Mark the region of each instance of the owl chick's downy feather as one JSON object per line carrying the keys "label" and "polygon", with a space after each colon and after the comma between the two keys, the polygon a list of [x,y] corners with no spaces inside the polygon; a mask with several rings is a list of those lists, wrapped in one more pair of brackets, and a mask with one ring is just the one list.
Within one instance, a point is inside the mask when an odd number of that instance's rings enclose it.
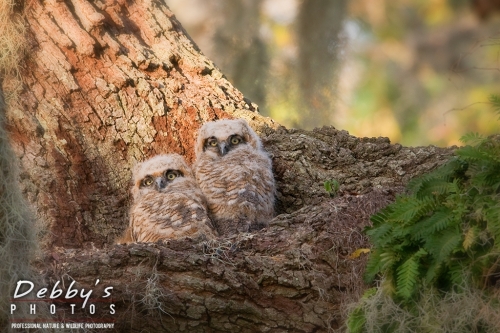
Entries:
{"label": "owl chick's downy feather", "polygon": [[181,155],[173,154],[156,156],[136,166],[133,173],[133,184],[131,190],[133,200],[130,210],[130,219],[129,232],[133,241],[142,242],[155,242],[162,239],[174,239],[188,236],[193,237],[203,236],[210,238],[216,237],[216,233],[207,215],[205,198],[197,185],[191,170]]}
{"label": "owl chick's downy feather", "polygon": [[275,182],[273,176],[271,159],[263,149],[260,139],[243,118],[233,120],[220,120],[206,123],[199,129],[196,147],[195,177],[207,201],[209,215],[220,235],[230,235],[240,232],[244,232],[267,225],[274,215]]}

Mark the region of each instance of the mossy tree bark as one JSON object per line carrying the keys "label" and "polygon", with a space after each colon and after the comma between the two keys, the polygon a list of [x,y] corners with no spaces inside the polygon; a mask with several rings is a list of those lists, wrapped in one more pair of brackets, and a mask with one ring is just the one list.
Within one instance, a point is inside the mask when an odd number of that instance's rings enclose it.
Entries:
{"label": "mossy tree bark", "polygon": [[[97,297],[102,285],[113,285],[112,302],[118,307],[115,315],[79,313],[94,319],[113,320],[119,330],[154,330],[198,332],[320,332],[341,327],[342,302],[362,288],[363,259],[350,259],[349,255],[357,248],[369,246],[360,231],[368,222],[369,215],[391,200],[411,177],[429,171],[445,161],[452,150],[433,147],[407,148],[391,144],[385,138],[359,139],[332,128],[317,129],[311,132],[285,129],[258,114],[256,105],[247,100],[194,45],[168,8],[159,0],[137,1],[35,0],[24,9],[29,30],[30,53],[22,71],[24,87],[19,99],[9,106],[7,117],[12,144],[22,166],[21,189],[33,206],[43,227],[39,237],[45,252],[35,264],[50,285],[70,277],[78,282],[78,288],[93,289]],[[157,153],[178,152],[192,162],[196,131],[204,121],[232,117],[244,117],[261,134],[266,148],[272,156],[278,191],[278,215],[267,228],[250,235],[197,244],[188,239],[156,244],[113,245],[114,240],[128,224],[127,214],[129,181],[133,164]],[[323,190],[323,181],[335,179],[342,185],[335,199]],[[103,282],[95,288],[97,278]]]}

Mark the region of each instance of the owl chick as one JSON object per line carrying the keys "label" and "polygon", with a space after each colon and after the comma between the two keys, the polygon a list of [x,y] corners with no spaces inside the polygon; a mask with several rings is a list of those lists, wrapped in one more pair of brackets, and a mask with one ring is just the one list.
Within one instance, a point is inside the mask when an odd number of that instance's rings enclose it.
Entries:
{"label": "owl chick", "polygon": [[267,225],[274,215],[275,183],[272,171],[272,163],[270,158],[264,150],[258,136],[242,118],[233,120],[221,120],[205,123],[199,130],[197,139],[196,148],[195,176],[201,189],[207,200],[209,215],[220,235],[226,236],[240,232],[246,232]]}
{"label": "owl chick", "polygon": [[175,239],[187,236],[193,237],[202,236],[209,238],[216,238],[216,233],[208,217],[206,209],[206,203],[202,193],[198,187],[191,171],[181,155],[174,154],[156,156],[138,165],[133,172],[133,183],[131,191],[133,201],[130,210],[130,224],[122,239],[125,243],[129,240],[137,242],[155,242],[161,239]]}

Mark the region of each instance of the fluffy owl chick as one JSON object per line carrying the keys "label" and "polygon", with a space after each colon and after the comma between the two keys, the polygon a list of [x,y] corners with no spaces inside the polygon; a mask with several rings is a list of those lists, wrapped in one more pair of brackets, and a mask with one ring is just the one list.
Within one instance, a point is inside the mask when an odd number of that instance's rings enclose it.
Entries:
{"label": "fluffy owl chick", "polygon": [[130,211],[130,223],[128,232],[131,236],[124,235],[123,240],[131,239],[136,242],[155,242],[162,239],[175,239],[187,236],[193,237],[204,236],[208,238],[216,238],[216,233],[207,215],[205,200],[202,193],[198,187],[191,171],[181,155],[174,154],[156,156],[138,165],[133,172],[133,183],[131,191],[133,201]]}
{"label": "fluffy owl chick", "polygon": [[209,215],[220,235],[226,236],[240,232],[244,232],[264,226],[271,220],[274,214],[275,183],[272,171],[272,163],[270,158],[264,150],[258,136],[243,119],[221,120],[206,123],[199,129],[196,146],[195,176],[201,189],[207,200]]}

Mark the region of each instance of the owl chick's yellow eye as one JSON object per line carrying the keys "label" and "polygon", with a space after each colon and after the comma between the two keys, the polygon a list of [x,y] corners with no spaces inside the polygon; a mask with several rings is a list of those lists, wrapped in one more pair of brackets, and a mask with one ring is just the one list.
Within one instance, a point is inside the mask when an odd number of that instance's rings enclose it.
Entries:
{"label": "owl chick's yellow eye", "polygon": [[231,144],[236,145],[240,143],[241,141],[239,138],[235,137],[231,139]]}
{"label": "owl chick's yellow eye", "polygon": [[167,179],[170,180],[172,180],[176,178],[176,175],[173,173],[168,173],[167,175]]}
{"label": "owl chick's yellow eye", "polygon": [[217,146],[217,141],[211,141],[210,140],[209,145],[214,147]]}
{"label": "owl chick's yellow eye", "polygon": [[147,186],[151,186],[149,185],[153,184],[153,178],[151,177],[146,177],[143,181],[143,185]]}

